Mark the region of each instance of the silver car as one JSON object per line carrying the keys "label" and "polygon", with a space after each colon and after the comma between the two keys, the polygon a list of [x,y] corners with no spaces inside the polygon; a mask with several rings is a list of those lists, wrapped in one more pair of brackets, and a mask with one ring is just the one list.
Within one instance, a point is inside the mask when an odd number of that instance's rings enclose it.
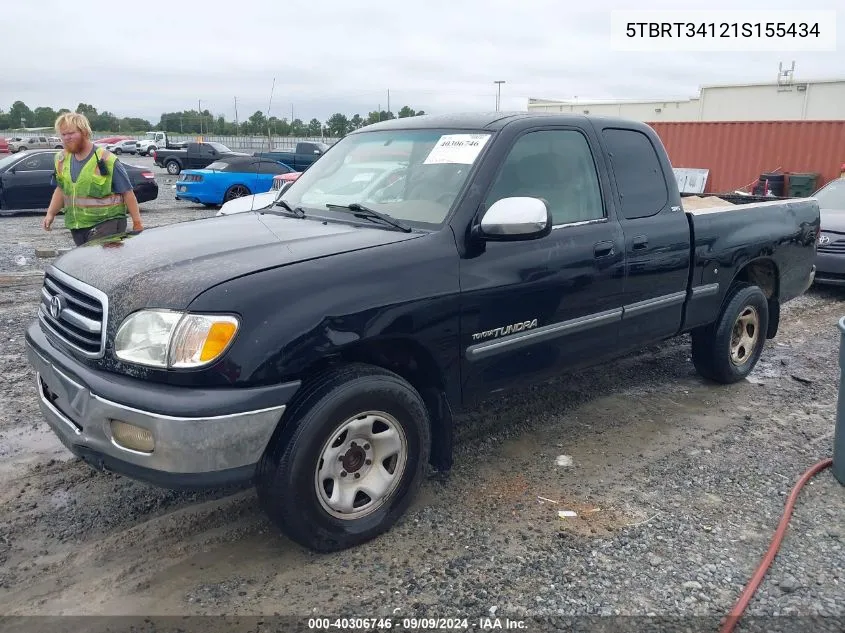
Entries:
{"label": "silver car", "polygon": [[128,153],[133,155],[138,152],[138,144],[136,140],[130,139],[107,144],[106,149],[111,152],[118,155],[124,153]]}
{"label": "silver car", "polygon": [[845,177],[830,182],[815,193],[813,197],[817,199],[821,212],[821,230],[817,247],[816,270],[815,284],[845,286]]}

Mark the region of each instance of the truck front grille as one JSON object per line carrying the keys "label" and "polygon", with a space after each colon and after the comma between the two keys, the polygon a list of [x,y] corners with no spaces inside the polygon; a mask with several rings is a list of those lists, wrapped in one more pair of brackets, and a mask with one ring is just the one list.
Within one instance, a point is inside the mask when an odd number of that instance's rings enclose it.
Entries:
{"label": "truck front grille", "polygon": [[90,286],[51,267],[45,274],[38,314],[42,325],[61,341],[89,358],[98,358],[103,356],[105,347],[105,324],[107,320],[107,298],[105,294]]}
{"label": "truck front grille", "polygon": [[832,253],[845,254],[845,238],[841,238],[832,241],[825,244],[821,244],[817,245],[817,251],[825,253]]}
{"label": "truck front grille", "polygon": [[271,190],[280,190],[285,182],[281,179],[275,179],[272,181],[272,185]]}

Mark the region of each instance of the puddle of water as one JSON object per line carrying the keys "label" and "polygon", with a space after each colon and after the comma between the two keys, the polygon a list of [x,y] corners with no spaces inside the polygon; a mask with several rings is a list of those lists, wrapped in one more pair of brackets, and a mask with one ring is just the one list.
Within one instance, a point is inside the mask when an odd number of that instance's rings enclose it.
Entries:
{"label": "puddle of water", "polygon": [[37,462],[44,462],[53,459],[59,461],[69,461],[75,458],[64,446],[49,428],[33,428],[28,426],[24,428],[17,428],[5,431],[0,436],[0,481],[8,480],[8,475],[13,472],[20,472],[25,465]]}

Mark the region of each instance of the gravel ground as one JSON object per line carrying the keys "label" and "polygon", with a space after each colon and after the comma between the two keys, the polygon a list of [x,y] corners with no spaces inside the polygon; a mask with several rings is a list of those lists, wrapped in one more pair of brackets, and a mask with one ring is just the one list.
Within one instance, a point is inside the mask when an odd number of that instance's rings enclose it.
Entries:
{"label": "gravel ground", "polygon": [[[313,554],[280,537],[258,509],[253,489],[184,493],[159,489],[115,475],[98,473],[70,457],[41,420],[23,350],[23,330],[35,312],[38,284],[8,283],[0,288],[0,384],[5,395],[0,409],[0,615],[239,615],[467,617],[475,629],[481,617],[619,616],[650,615],[678,618],[681,625],[711,631],[731,608],[768,547],[790,489],[807,467],[831,455],[839,378],[837,321],[845,312],[845,292],[817,287],[784,308],[782,327],[750,379],[728,388],[701,381],[691,365],[687,336],[640,352],[613,364],[494,400],[458,420],[456,467],[448,478],[430,478],[413,508],[389,534],[356,549],[330,555]],[[801,495],[782,549],[746,613],[751,616],[838,616],[839,631],[845,618],[845,490],[827,469],[815,477]],[[69,246],[67,231],[42,232],[35,214],[3,218],[0,273],[42,269],[46,262],[31,255],[36,245]],[[142,207],[147,226],[207,217],[216,211],[176,202],[160,169],[160,200]],[[550,621],[529,620],[529,630],[542,630]],[[575,510],[576,518],[559,518],[558,510]],[[627,631],[643,621],[621,621]],[[792,618],[799,630],[807,622]],[[736,630],[751,630],[746,620]]]}

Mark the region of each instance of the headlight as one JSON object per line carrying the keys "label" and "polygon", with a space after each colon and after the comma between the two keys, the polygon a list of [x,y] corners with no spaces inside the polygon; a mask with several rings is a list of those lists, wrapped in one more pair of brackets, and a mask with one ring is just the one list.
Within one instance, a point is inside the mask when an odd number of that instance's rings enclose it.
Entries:
{"label": "headlight", "polygon": [[130,362],[150,366],[188,368],[201,366],[214,361],[229,347],[238,329],[238,319],[227,315],[199,315],[166,310],[143,310],[127,317],[121,325],[115,339],[115,353],[118,358]]}

